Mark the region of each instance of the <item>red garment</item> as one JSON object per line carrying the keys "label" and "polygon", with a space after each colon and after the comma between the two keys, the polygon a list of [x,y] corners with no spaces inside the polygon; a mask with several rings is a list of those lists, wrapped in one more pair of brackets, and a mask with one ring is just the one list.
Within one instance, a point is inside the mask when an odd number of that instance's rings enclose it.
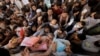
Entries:
{"label": "red garment", "polygon": [[21,38],[23,38],[25,33],[24,34],[24,30],[25,29],[21,28],[20,35]]}
{"label": "red garment", "polygon": [[53,10],[54,14],[60,15],[62,13],[62,9],[60,8],[59,7],[56,11],[53,7]]}
{"label": "red garment", "polygon": [[21,28],[20,33],[19,43],[20,41],[21,43],[24,38],[24,36],[25,32],[23,28]]}

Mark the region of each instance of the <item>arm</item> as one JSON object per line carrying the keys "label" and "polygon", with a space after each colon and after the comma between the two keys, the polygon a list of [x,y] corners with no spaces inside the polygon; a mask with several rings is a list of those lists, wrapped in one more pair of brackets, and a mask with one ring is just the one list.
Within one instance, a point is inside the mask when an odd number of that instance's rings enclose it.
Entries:
{"label": "arm", "polygon": [[37,30],[39,30],[47,24],[49,24],[49,22],[45,23],[44,23],[40,26],[39,26]]}
{"label": "arm", "polygon": [[72,18],[68,24],[69,27],[74,21],[74,18]]}
{"label": "arm", "polygon": [[21,52],[21,56],[30,56],[30,54],[28,48],[25,48],[24,51]]}
{"label": "arm", "polygon": [[42,29],[40,30],[39,30],[32,35],[34,36],[38,36],[43,34],[43,29]]}
{"label": "arm", "polygon": [[66,51],[69,56],[70,56],[71,52],[72,53],[70,45],[66,47]]}
{"label": "arm", "polygon": [[51,44],[46,52],[42,53],[34,53],[33,56],[49,56],[51,53],[56,51],[56,46],[55,42],[51,42]]}
{"label": "arm", "polygon": [[66,47],[65,51],[66,51],[69,56],[71,52],[72,53],[70,45],[72,44],[67,40],[61,39],[58,40],[62,42],[66,45]]}
{"label": "arm", "polygon": [[4,39],[5,40],[1,42],[0,45],[4,45],[10,38],[11,37],[7,37]]}
{"label": "arm", "polygon": [[70,21],[65,28],[67,28],[67,27],[72,25],[74,21],[74,20],[73,16]]}
{"label": "arm", "polygon": [[75,30],[73,28],[72,30],[67,33],[70,34],[74,32]]}
{"label": "arm", "polygon": [[61,14],[60,17],[59,24],[61,27],[62,18]]}

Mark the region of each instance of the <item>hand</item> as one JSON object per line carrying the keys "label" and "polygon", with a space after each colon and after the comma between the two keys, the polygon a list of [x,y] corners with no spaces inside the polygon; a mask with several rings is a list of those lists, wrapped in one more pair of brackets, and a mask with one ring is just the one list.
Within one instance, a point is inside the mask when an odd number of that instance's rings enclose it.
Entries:
{"label": "hand", "polygon": [[79,10],[78,12],[74,13],[74,17],[75,16],[79,14]]}
{"label": "hand", "polygon": [[67,49],[66,47],[66,51],[69,56],[72,52],[70,48],[70,47],[69,45]]}
{"label": "hand", "polygon": [[92,14],[91,12],[91,17],[94,18],[94,16],[96,13],[97,12],[93,12]]}
{"label": "hand", "polygon": [[30,56],[30,54],[28,48],[25,48],[24,51],[21,52],[21,56]]}
{"label": "hand", "polygon": [[12,38],[7,45],[7,46],[10,50],[10,48],[15,48],[17,46],[18,42],[17,43],[18,39],[19,38]]}

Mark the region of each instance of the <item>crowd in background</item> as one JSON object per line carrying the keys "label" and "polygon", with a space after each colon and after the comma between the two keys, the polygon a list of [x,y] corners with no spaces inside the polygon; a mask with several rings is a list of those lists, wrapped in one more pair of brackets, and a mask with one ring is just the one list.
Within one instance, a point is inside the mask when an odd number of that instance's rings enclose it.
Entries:
{"label": "crowd in background", "polygon": [[[21,52],[21,55],[23,56],[27,56],[31,55],[28,53],[33,53],[32,56],[65,56],[69,55],[70,56],[74,53],[86,51],[90,52],[97,53],[100,51],[100,38],[98,35],[97,38],[93,37],[89,38],[88,36],[88,39],[85,35],[84,29],[92,26],[98,23],[100,23],[100,1],[98,0],[0,0],[0,47],[7,49],[11,54],[15,54]],[[35,39],[32,44],[32,46],[23,46],[21,45],[23,41],[26,38],[31,38]],[[89,44],[89,43],[93,41],[92,45]],[[30,41],[31,40],[27,40],[26,42]],[[88,43],[86,41],[91,41]],[[86,42],[86,45],[83,43]],[[1,56],[1,52],[0,55]],[[90,48],[92,49],[89,49]],[[82,50],[84,51],[81,51]]]}

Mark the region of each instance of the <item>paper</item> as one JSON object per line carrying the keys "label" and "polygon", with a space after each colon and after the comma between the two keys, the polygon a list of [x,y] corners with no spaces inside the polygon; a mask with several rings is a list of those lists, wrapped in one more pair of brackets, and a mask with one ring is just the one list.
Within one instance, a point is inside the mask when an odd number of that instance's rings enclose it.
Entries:
{"label": "paper", "polygon": [[22,3],[25,5],[29,4],[29,1],[27,0],[22,0]]}
{"label": "paper", "polygon": [[31,47],[36,44],[39,40],[39,38],[37,37],[25,37],[21,44],[20,45],[20,46],[24,46]]}
{"label": "paper", "polygon": [[25,37],[20,46],[32,46],[26,42],[30,39],[29,37]]}

